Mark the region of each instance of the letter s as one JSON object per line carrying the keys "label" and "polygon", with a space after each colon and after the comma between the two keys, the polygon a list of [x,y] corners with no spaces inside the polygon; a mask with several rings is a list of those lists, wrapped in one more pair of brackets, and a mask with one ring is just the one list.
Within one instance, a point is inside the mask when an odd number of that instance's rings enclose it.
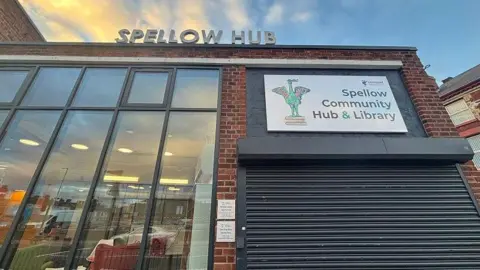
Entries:
{"label": "letter s", "polygon": [[118,31],[118,33],[121,38],[117,38],[114,40],[118,43],[128,43],[128,36],[126,36],[130,34],[130,31],[127,29],[122,29]]}
{"label": "letter s", "polygon": [[348,89],[344,89],[342,90],[343,96],[349,96]]}

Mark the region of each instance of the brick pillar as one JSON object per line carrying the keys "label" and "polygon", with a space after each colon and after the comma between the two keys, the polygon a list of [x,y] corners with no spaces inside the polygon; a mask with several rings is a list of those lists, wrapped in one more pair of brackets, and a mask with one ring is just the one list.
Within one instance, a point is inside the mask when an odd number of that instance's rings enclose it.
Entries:
{"label": "brick pillar", "polygon": [[[225,66],[223,69],[223,76],[221,104],[220,136],[217,191],[217,199],[236,199],[236,181],[237,159],[236,147],[237,139],[246,137],[246,68],[243,66]],[[235,247],[235,243],[215,243],[214,254],[214,270],[235,270],[236,259],[235,256],[236,251]]]}

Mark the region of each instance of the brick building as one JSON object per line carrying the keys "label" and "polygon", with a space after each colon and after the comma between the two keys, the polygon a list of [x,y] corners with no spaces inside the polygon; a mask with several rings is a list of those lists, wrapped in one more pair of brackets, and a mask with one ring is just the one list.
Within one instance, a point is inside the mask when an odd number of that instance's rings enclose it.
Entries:
{"label": "brick building", "polygon": [[453,78],[450,77],[444,80],[439,89],[439,95],[447,110],[461,137],[467,138],[475,153],[473,160],[473,162],[478,169],[480,166],[480,111],[479,105],[480,99],[480,65],[478,65]]}
{"label": "brick building", "polygon": [[2,0],[0,3],[0,41],[3,42],[13,41],[30,42],[41,42],[45,41],[43,36],[31,20],[17,0]]}
{"label": "brick building", "polygon": [[[218,269],[479,269],[480,264],[478,248],[480,177],[472,163],[463,164],[472,158],[473,152],[466,140],[460,137],[437,93],[436,83],[426,74],[414,47],[399,47],[177,44],[29,43],[0,43],[0,212],[0,265],[5,269]],[[234,199],[235,216],[227,206]],[[227,212],[217,214],[217,203]]]}

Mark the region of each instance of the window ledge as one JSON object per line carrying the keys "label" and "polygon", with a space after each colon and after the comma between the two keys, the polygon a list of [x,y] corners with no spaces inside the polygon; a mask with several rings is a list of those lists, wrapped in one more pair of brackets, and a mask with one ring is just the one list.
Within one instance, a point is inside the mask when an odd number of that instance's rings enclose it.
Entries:
{"label": "window ledge", "polygon": [[479,121],[479,120],[475,118],[476,119],[469,120],[465,122],[461,123],[457,125],[454,126],[457,128],[459,128],[475,122]]}

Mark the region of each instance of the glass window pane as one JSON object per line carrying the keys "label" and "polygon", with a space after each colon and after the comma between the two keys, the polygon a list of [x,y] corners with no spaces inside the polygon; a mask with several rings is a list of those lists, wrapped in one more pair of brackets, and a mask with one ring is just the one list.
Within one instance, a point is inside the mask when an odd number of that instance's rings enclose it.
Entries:
{"label": "glass window pane", "polygon": [[0,127],[4,122],[9,113],[9,111],[7,110],[1,110],[0,113]]}
{"label": "glass window pane", "polygon": [[446,105],[446,109],[449,114],[452,115],[459,112],[469,109],[468,105],[466,104],[465,100],[461,99],[450,104]]}
{"label": "glass window pane", "polygon": [[9,125],[6,135],[2,141],[0,147],[0,186],[1,190],[0,195],[0,243],[2,243],[17,211],[36,168],[55,127],[60,115],[60,111],[18,111]]}
{"label": "glass window pane", "polygon": [[169,72],[141,72],[137,71],[139,72],[135,72],[131,89],[128,99],[128,103],[146,103],[159,104],[163,103],[163,101],[167,85],[168,78]]}
{"label": "glass window pane", "polygon": [[38,73],[32,85],[29,89],[21,105],[44,106],[64,106],[77,80],[81,70],[80,68],[41,68]]}
{"label": "glass window pane", "polygon": [[216,118],[216,113],[199,113],[172,113],[169,118],[168,133],[162,159],[160,183],[155,195],[154,214],[150,226],[151,234],[149,238],[147,254],[145,261],[146,269],[161,269],[165,270],[182,269],[207,269],[209,238],[212,185],[214,154]]}
{"label": "glass window pane", "polygon": [[[129,263],[135,265],[143,230],[146,214],[146,206],[150,193],[164,119],[164,112],[122,112],[119,116],[105,162],[102,175],[95,190],[95,201],[94,206],[89,214],[86,225],[82,230],[83,233],[78,251],[75,257],[77,265],[86,266],[92,261],[97,269],[118,269],[120,263],[126,269],[130,269]],[[121,252],[120,249],[129,249],[135,255],[123,260],[113,261],[107,258],[109,253]],[[102,243],[111,246],[103,246]]]}
{"label": "glass window pane", "polygon": [[116,106],[126,75],[127,69],[119,68],[114,69],[100,68],[88,68],[85,73],[73,103],[74,106],[95,107],[112,107]]}
{"label": "glass window pane", "polygon": [[51,263],[50,268],[57,268],[64,267],[66,258],[76,231],[78,222],[98,163],[101,150],[105,142],[106,134],[112,118],[112,112],[90,112],[73,111],[68,114],[57,137],[52,150],[34,188],[33,194],[28,200],[27,208],[23,214],[23,219],[17,228],[15,237],[10,246],[10,254],[15,253],[10,269],[24,269],[20,262],[26,260],[34,262],[40,266],[46,263]]}
{"label": "glass window pane", "polygon": [[218,90],[219,70],[183,69],[178,70],[176,75],[174,92],[172,104],[172,107],[199,108],[217,108]]}
{"label": "glass window pane", "polygon": [[477,153],[478,152],[480,152],[480,135],[474,135],[476,136],[468,137],[467,139],[473,151]]}
{"label": "glass window pane", "polygon": [[0,70],[0,102],[12,102],[23,82],[28,74],[28,71],[16,71]]}
{"label": "glass window pane", "polygon": [[480,169],[480,153],[475,153],[473,158],[472,160],[477,169]]}

